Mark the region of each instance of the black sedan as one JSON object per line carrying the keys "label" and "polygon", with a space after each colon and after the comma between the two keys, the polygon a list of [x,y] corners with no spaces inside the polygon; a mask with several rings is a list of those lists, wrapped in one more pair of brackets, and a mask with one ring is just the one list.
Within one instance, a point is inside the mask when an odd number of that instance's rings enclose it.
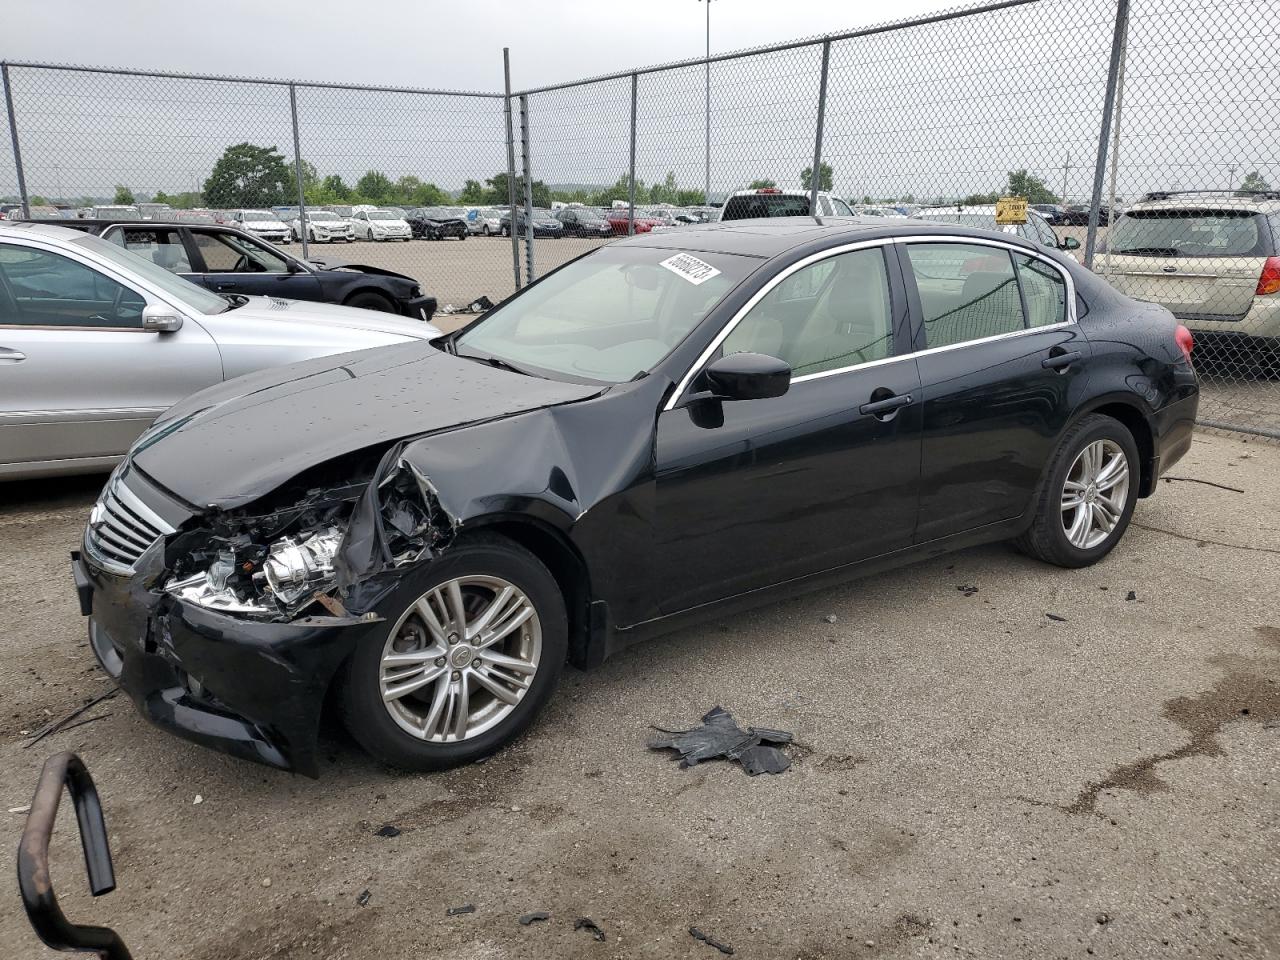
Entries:
{"label": "black sedan", "polygon": [[[1090,217],[1090,206],[1086,204],[1074,204],[1065,208],[1063,212],[1063,223],[1067,225],[1084,226],[1088,224]],[[1109,225],[1110,215],[1109,208],[1104,204],[1099,206],[1099,225],[1105,226]]]}
{"label": "black sedan", "polygon": [[562,235],[567,236],[596,238],[610,238],[614,229],[599,211],[585,207],[565,207],[555,212],[555,217],[562,225]]}
{"label": "black sedan", "polygon": [[633,642],[735,609],[975,544],[1011,539],[1030,556],[1067,568],[1094,564],[1117,546],[1141,498],[1190,447],[1199,396],[1190,336],[1164,308],[1129,300],[1070,259],[1012,235],[908,221],[826,223],[802,218],[723,223],[625,239],[568,262],[460,331],[429,342],[370,350],[257,373],[195,395],[172,408],[140,439],[95,505],[74,572],[93,650],[146,717],[180,736],[248,758],[315,776],[321,707],[335,702],[356,741],[388,764],[427,770],[477,760],[513,739],[547,702],[566,661],[588,668]]}
{"label": "black sedan", "polygon": [[147,221],[127,222],[76,219],[59,225],[93,232],[185,278],[220,294],[274,297],[339,304],[431,320],[437,306],[436,298],[424,295],[416,279],[379,267],[314,259],[306,262],[280,250],[277,246],[230,226]]}
{"label": "black sedan", "polygon": [[[516,230],[519,237],[527,236],[527,223],[531,222],[535,237],[555,238],[565,235],[562,223],[549,210],[541,208],[533,208],[531,218],[527,218],[523,208],[517,208],[516,217]],[[500,217],[500,233],[504,238],[511,235],[511,214],[509,209],[504,209]]]}
{"label": "black sedan", "polygon": [[467,239],[469,233],[465,215],[442,208],[417,208],[408,212],[404,217],[410,226],[414,238],[433,240],[452,238],[463,240]]}

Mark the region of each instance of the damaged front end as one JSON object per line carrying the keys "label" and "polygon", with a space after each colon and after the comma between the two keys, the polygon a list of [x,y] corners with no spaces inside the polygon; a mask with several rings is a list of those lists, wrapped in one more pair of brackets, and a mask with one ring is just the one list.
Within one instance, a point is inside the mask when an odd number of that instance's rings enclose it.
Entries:
{"label": "damaged front end", "polygon": [[255,620],[285,623],[317,612],[317,606],[332,617],[364,616],[371,593],[358,588],[392,570],[429,560],[453,539],[456,524],[441,508],[433,486],[422,472],[399,456],[403,445],[397,444],[384,457],[370,480],[310,488],[297,497],[297,483],[270,499],[281,506],[210,513],[170,542],[165,557],[171,573],[164,589],[174,598],[206,609]]}
{"label": "damaged front end", "polygon": [[[402,583],[408,569],[435,558],[455,538],[455,522],[441,507],[428,478],[401,458],[398,444],[377,461],[368,452],[333,461],[241,507],[190,514],[139,554],[126,571],[93,548],[97,538],[114,535],[90,522],[83,554],[73,554],[73,569],[94,652],[149,720],[181,737],[233,755],[318,777],[317,733],[322,706],[334,675],[361,640],[382,629],[382,604]],[[110,483],[118,526],[120,502],[162,504],[164,493],[127,462]]]}

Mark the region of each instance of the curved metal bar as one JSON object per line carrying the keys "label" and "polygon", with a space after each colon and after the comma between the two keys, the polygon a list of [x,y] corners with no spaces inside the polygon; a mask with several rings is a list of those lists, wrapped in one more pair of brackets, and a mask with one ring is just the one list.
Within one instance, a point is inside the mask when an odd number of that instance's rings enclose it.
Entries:
{"label": "curved metal bar", "polygon": [[33,929],[44,943],[55,950],[96,954],[102,960],[132,960],[130,953],[116,932],[108,928],[72,924],[63,913],[52,888],[48,858],[49,848],[64,785],[69,792],[76,812],[91,894],[97,898],[115,889],[115,880],[101,803],[93,781],[81,759],[73,753],[63,752],[48,759],[43,768],[19,846],[18,857],[18,879],[23,904]]}

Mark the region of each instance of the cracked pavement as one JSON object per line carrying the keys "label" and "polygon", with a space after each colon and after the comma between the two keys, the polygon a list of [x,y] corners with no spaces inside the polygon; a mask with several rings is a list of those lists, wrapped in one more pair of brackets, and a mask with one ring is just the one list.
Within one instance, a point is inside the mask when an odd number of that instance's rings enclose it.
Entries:
{"label": "cracked pavement", "polygon": [[[319,783],[221,757],[149,728],[120,697],[86,713],[110,715],[23,749],[24,735],[71,711],[108,684],[92,663],[66,568],[100,478],[6,485],[0,519],[0,811],[28,803],[44,756],[69,748],[84,757],[104,797],[120,889],[95,902],[88,897],[69,803],[64,803],[53,849],[54,881],[70,918],[116,926],[138,959],[281,960],[288,958],[706,958],[719,955],[690,926],[748,958],[976,957],[1259,957],[1280,955],[1280,724],[1280,445],[1203,432],[1171,476],[1219,483],[1162,482],[1115,553],[1081,572],[1046,567],[1000,546],[971,550],[738,615],[631,649],[589,675],[569,670],[552,705],[530,734],[489,762],[433,776],[385,772],[331,728]],[[793,768],[780,776],[750,778],[718,761],[685,770],[645,745],[652,725],[686,727],[717,703],[747,723],[794,731]],[[6,960],[50,959],[22,919],[11,869],[0,883],[0,937]],[[0,842],[14,851],[24,816],[0,813]],[[580,916],[598,922],[606,942],[573,927]],[[550,919],[522,926],[517,918],[539,910]],[[475,913],[446,915],[457,904],[475,904]]]}

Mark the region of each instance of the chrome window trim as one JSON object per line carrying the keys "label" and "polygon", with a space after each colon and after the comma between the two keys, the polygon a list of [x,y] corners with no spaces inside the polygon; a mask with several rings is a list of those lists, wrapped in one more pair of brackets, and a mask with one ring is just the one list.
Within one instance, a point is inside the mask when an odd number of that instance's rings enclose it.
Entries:
{"label": "chrome window trim", "polygon": [[954,235],[937,235],[925,234],[900,237],[884,237],[837,246],[809,255],[780,272],[747,301],[727,322],[678,383],[661,412],[673,411],[693,380],[728,336],[753,308],[779,284],[790,276],[812,264],[833,256],[862,249],[916,243],[955,243],[995,247],[1035,258],[1051,266],[1063,279],[1066,291],[1066,320],[1058,323],[1026,328],[988,337],[919,350],[793,378],[792,384],[801,383],[834,375],[922,356],[1074,325],[1078,322],[1073,279],[1068,271],[1041,251],[995,238]]}

